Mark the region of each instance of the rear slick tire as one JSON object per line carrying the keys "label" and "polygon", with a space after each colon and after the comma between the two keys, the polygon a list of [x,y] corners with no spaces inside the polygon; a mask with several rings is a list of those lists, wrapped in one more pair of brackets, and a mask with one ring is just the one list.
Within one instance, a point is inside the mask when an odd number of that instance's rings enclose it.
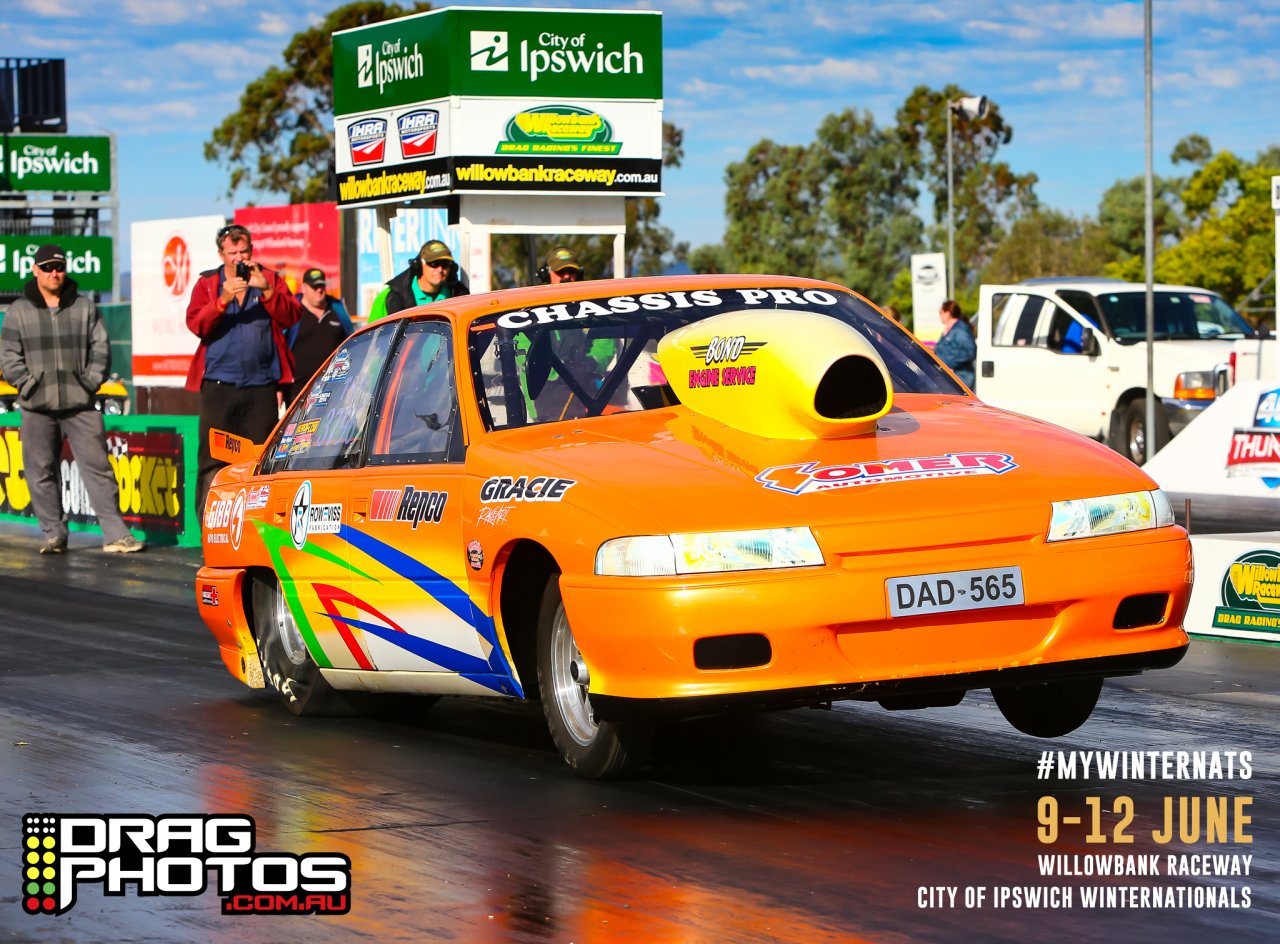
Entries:
{"label": "rear slick tire", "polygon": [[310,654],[284,597],[278,578],[274,573],[268,575],[255,575],[252,586],[252,598],[256,643],[265,681],[276,691],[287,710],[297,716],[328,716],[352,713],[351,706],[324,678]]}
{"label": "rear slick tire", "polygon": [[585,661],[575,642],[562,600],[558,572],[548,579],[539,610],[537,637],[537,675],[540,698],[549,731],[565,762],[580,776],[592,780],[625,779],[635,775],[647,759],[652,741],[652,726],[636,723],[597,722],[591,706],[589,695],[590,674]]}
{"label": "rear slick tire", "polygon": [[1037,683],[1015,686],[992,688],[992,693],[999,709],[1009,724],[1022,733],[1039,738],[1056,738],[1074,731],[1087,721],[1096,705],[1102,686],[1102,678]]}

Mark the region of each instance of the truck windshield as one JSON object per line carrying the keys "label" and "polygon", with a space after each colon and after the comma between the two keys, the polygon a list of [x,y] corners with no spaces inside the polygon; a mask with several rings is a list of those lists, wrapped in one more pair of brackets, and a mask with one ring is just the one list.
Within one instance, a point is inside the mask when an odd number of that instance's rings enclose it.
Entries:
{"label": "truck windshield", "polygon": [[[1223,338],[1236,339],[1256,336],[1252,327],[1221,298],[1208,293],[1181,291],[1155,291],[1154,296],[1154,330],[1156,339],[1179,340]],[[1146,340],[1145,292],[1117,292],[1097,295],[1097,300],[1107,322],[1117,340],[1130,343]]]}

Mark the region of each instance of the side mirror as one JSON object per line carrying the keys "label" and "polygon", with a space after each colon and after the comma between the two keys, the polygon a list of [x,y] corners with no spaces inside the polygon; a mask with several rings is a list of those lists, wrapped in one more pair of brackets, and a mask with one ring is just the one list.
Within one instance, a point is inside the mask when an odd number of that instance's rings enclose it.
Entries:
{"label": "side mirror", "polygon": [[1101,353],[1100,345],[1095,332],[1085,329],[1082,344],[1082,351],[1086,356],[1095,357]]}

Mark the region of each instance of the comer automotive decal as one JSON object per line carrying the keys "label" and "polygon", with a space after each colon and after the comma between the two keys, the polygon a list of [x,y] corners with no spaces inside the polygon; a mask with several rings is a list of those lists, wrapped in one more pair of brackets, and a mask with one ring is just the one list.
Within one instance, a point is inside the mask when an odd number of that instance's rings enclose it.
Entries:
{"label": "comer automotive decal", "polygon": [[1257,549],[1242,555],[1232,562],[1223,576],[1220,588],[1220,605],[1214,608],[1213,627],[1223,629],[1249,630],[1280,634],[1280,553],[1272,549]]}
{"label": "comer automotive decal", "polygon": [[506,139],[498,144],[497,154],[617,155],[623,146],[612,140],[612,125],[596,111],[572,105],[547,105],[527,109],[516,114],[507,122]]}
{"label": "comer automotive decal", "polygon": [[920,479],[993,474],[1002,474],[1018,467],[1011,455],[997,453],[955,453],[946,455],[894,459],[839,465],[819,466],[817,462],[795,465],[775,466],[760,472],[755,478],[767,488],[797,495],[807,492]]}
{"label": "comer automotive decal", "polygon": [[123,896],[131,885],[139,897],[202,895],[212,886],[222,898],[222,914],[335,915],[350,912],[351,864],[347,856],[335,853],[266,853],[256,851],[256,826],[253,817],[240,815],[169,815],[27,814],[22,818],[22,903],[28,914],[62,915],[76,906],[78,885],[98,885],[107,896]]}

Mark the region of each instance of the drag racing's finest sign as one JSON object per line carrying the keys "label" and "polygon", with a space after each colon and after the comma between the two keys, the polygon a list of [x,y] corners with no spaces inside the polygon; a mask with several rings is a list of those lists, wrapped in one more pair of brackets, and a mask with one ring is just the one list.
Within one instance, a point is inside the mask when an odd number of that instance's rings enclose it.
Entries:
{"label": "drag racing's finest sign", "polygon": [[1254,550],[1242,555],[1231,563],[1222,577],[1220,588],[1220,605],[1214,608],[1213,623],[1214,629],[1237,629],[1276,634],[1280,639],[1280,551],[1268,548]]}

